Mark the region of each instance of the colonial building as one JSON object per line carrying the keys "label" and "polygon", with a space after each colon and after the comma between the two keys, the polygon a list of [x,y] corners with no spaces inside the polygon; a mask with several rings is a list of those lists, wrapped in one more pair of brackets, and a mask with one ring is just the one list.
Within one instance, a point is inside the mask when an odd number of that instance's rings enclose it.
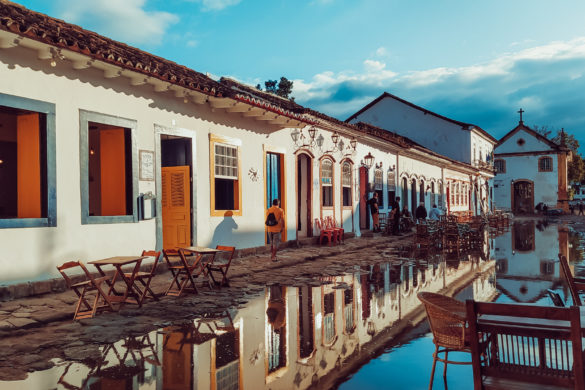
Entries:
{"label": "colonial building", "polygon": [[[493,148],[498,141],[478,126],[454,120],[430,111],[386,92],[347,119],[348,123],[365,122],[409,138],[416,143],[455,162],[463,164],[448,164],[449,167],[441,178],[446,186],[447,201],[444,207],[449,212],[460,212],[471,211],[475,214],[491,210],[492,194],[491,180],[493,176],[492,160]],[[419,169],[413,171],[406,170],[400,174],[412,187],[406,195],[414,201],[413,188],[417,188],[425,180],[411,175]]]}
{"label": "colonial building", "polygon": [[405,204],[413,207],[418,202],[446,204],[449,211],[473,210],[471,192],[484,187],[479,180],[485,170],[471,164],[446,157],[407,138],[367,124],[348,124],[285,99],[227,79],[215,80],[183,66],[4,0],[0,0],[0,176],[1,282],[50,278],[56,275],[55,266],[76,258],[87,261],[118,255],[134,255],[146,249],[192,245],[213,246],[220,244],[246,248],[262,247],[268,242],[263,220],[273,198],[280,198],[285,214],[284,241],[320,235],[316,219],[332,217],[348,232],[358,235],[372,225],[365,202],[375,190],[381,194],[384,212],[395,195],[403,194]]}
{"label": "colonial building", "polygon": [[525,125],[521,117],[518,125],[498,141],[495,151],[495,162],[496,175],[494,181],[495,202],[497,209],[510,210],[516,214],[523,213],[533,213],[539,203],[545,204],[550,208],[562,209],[568,212],[568,193],[567,164],[571,156],[570,150],[563,145],[558,145]]}

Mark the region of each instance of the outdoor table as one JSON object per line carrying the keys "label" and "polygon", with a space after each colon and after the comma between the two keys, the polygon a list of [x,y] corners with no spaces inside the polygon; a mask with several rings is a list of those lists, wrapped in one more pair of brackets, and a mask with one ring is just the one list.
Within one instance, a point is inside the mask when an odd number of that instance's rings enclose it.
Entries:
{"label": "outdoor table", "polygon": [[[554,330],[566,331],[570,331],[571,327],[571,323],[569,321],[550,319],[543,319],[511,316],[495,315],[491,315],[483,314],[478,317],[477,321],[483,325],[497,326],[499,325],[506,326],[514,324],[525,324],[528,329],[532,326],[543,327],[547,327]],[[585,306],[579,306],[581,327],[581,333],[585,338]]]}
{"label": "outdoor table", "polygon": [[200,256],[209,255],[210,258],[205,262],[204,262],[202,257],[200,261],[201,268],[203,275],[207,277],[209,284],[210,288],[213,288],[213,282],[212,282],[208,268],[211,264],[212,265],[215,258],[215,254],[223,251],[218,249],[198,246],[189,246],[185,247],[178,247],[184,251],[199,255]]}
{"label": "outdoor table", "polygon": [[[116,268],[115,274],[112,279],[108,281],[110,288],[108,292],[109,298],[114,302],[138,304],[140,307],[140,290],[134,283],[136,275],[140,268],[141,262],[146,256],[118,256],[89,262],[89,263],[94,265],[102,276],[106,276],[106,274],[101,267],[110,265]],[[126,285],[125,291],[123,294],[116,292],[114,285],[118,276],[120,276]],[[130,277],[126,277],[121,267],[135,263],[133,270]],[[129,296],[133,297],[136,301],[129,300]]]}

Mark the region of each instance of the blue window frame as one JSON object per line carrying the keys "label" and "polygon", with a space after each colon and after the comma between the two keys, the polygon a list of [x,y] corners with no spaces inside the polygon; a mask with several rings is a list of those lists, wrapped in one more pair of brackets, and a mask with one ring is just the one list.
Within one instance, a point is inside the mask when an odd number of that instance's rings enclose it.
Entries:
{"label": "blue window frame", "polygon": [[[81,201],[81,224],[90,224],[131,223],[138,222],[137,202],[138,196],[138,156],[136,144],[136,121],[124,118],[88,111],[80,110],[80,169]],[[123,171],[122,180],[123,180],[122,211],[104,211],[104,205],[96,196],[101,197],[114,192],[105,187],[105,181],[101,180],[109,174],[101,162],[95,163],[92,157],[97,156],[104,157],[101,153],[104,149],[103,143],[104,139],[103,134],[109,132],[119,132],[123,144],[121,147],[123,151],[121,156],[119,169]],[[108,145],[116,142],[114,134],[113,140],[108,141]],[[97,142],[96,146],[98,150],[94,150],[93,142]],[[91,185],[99,181],[101,186]],[[96,134],[99,141],[95,141]]]}
{"label": "blue window frame", "polygon": [[[14,117],[24,113],[29,114],[37,114],[38,132],[39,136],[37,145],[39,149],[40,179],[40,212],[36,211],[33,217],[19,217],[14,212],[6,213],[4,218],[0,218],[0,228],[53,227],[57,225],[56,175],[55,118],[55,105],[51,103],[10,95],[0,93],[0,108],[6,115]],[[16,186],[15,194],[18,198],[18,186]],[[14,129],[15,133],[19,131],[17,124]],[[15,148],[14,156],[18,153]],[[18,162],[14,162],[15,167]]]}

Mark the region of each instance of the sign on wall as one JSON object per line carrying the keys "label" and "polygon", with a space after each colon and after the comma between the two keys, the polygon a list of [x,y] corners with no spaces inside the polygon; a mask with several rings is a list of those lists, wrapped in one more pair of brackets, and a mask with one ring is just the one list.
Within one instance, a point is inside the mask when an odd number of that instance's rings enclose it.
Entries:
{"label": "sign on wall", "polygon": [[139,180],[146,181],[155,181],[154,170],[154,151],[144,150],[139,150]]}

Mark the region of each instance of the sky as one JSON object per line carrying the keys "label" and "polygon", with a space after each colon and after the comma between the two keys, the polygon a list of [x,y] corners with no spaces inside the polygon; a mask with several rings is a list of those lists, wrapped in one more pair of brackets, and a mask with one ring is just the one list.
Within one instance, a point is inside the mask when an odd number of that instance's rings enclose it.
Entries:
{"label": "sky", "polygon": [[227,76],[252,85],[283,76],[294,81],[293,95],[298,103],[343,120],[386,91],[442,115],[479,126],[498,139],[518,124],[520,107],[524,109],[524,123],[529,126],[546,127],[554,132],[562,127],[580,141],[582,155],[585,151],[585,0],[479,0],[114,0],[17,0],[24,6],[69,22],[216,77]]}

